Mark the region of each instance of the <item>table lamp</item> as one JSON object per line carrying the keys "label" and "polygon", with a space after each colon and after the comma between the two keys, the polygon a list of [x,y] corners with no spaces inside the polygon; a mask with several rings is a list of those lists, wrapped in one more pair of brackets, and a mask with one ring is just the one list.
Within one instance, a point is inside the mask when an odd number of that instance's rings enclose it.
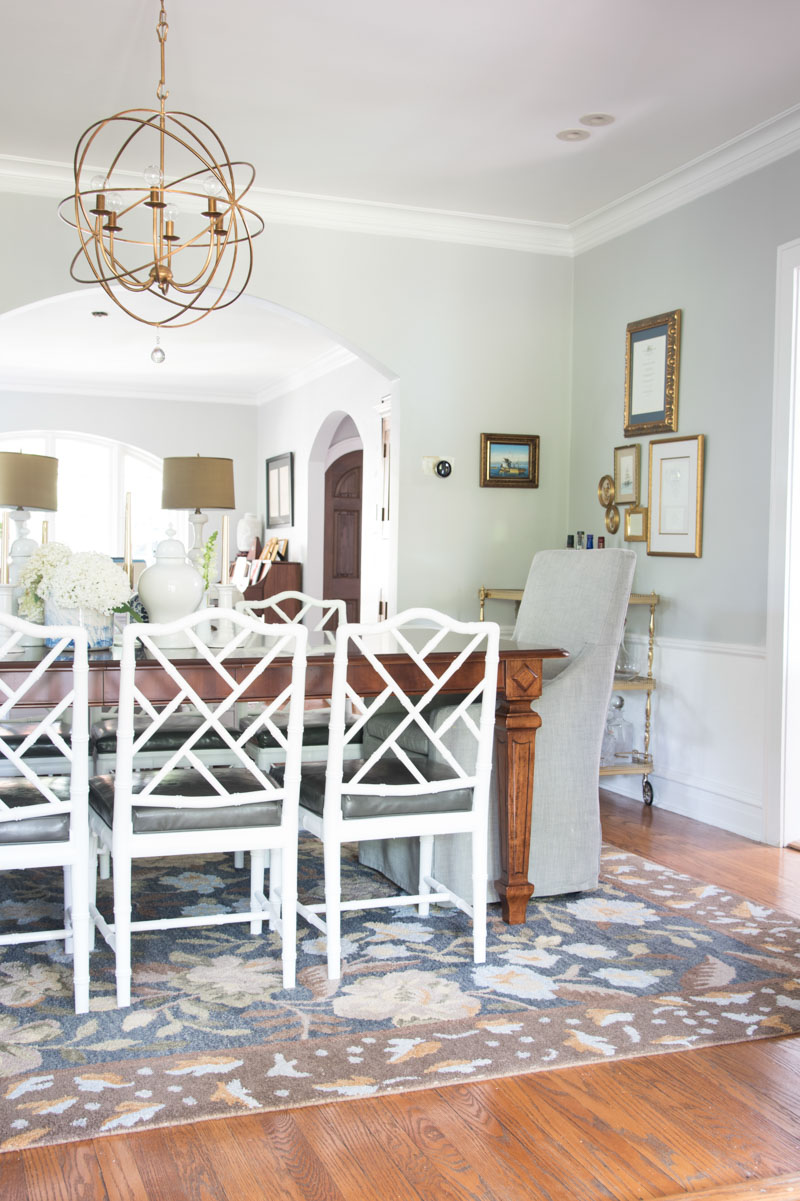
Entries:
{"label": "table lamp", "polygon": [[193,527],[193,544],[189,552],[189,559],[199,571],[202,558],[203,538],[202,528],[208,519],[203,509],[235,509],[233,469],[233,462],[230,458],[196,457],[168,457],[163,460],[162,491],[162,508],[166,510],[192,510],[189,519]]}
{"label": "table lamp", "polygon": [[58,459],[53,457],[19,452],[0,452],[0,509],[10,510],[9,517],[17,525],[16,536],[9,550],[7,537],[3,539],[4,554],[0,568],[1,583],[16,583],[25,562],[37,548],[35,540],[29,537],[27,524],[30,518],[30,510],[56,511],[57,507],[57,485]]}

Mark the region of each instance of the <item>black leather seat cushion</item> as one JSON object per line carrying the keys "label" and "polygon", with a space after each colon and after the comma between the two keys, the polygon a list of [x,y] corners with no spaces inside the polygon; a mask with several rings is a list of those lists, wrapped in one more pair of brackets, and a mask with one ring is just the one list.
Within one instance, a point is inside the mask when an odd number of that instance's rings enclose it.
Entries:
{"label": "black leather seat cushion", "polygon": [[[54,813],[26,819],[0,821],[0,844],[5,846],[43,842],[59,842],[69,840],[70,813]],[[22,777],[0,778],[0,800],[11,809],[23,808],[45,803],[47,799],[37,788]],[[57,798],[68,801],[70,793],[70,776],[46,777],[47,785]]]}
{"label": "black leather seat cushion", "polygon": [[[205,719],[195,714],[175,714],[167,719],[142,748],[142,752],[171,752],[180,748],[188,736],[202,725]],[[97,754],[116,754],[117,734],[118,722],[116,718],[110,718],[93,725],[90,732],[90,742]],[[196,750],[225,748],[227,745],[215,729],[209,728],[193,745]],[[136,717],[134,721],[134,731],[137,736],[151,724],[149,718]]]}
{"label": "black leather seat cushion", "polygon": [[[282,800],[265,797],[258,781],[245,769],[216,769],[215,776],[230,793],[259,792],[262,798],[250,804],[199,809],[150,806],[132,806],[133,832],[143,833],[238,828],[256,826],[275,826],[281,823]],[[156,796],[193,796],[207,798],[218,795],[201,773],[191,769],[172,769],[159,784]],[[115,776],[105,775],[92,778],[89,785],[89,804],[108,826],[113,824]],[[157,773],[141,772],[136,775],[133,785],[134,794],[140,791]]]}
{"label": "black leather seat cushion", "polygon": [[[459,788],[440,793],[415,795],[349,795],[345,792],[342,797],[342,812],[345,819],[400,815],[430,812],[467,812],[472,806],[472,788]],[[300,805],[321,816],[324,804],[326,765],[316,764],[303,765],[300,796]],[[387,758],[371,768],[362,782],[390,785],[406,785],[416,783],[415,778],[400,760]],[[454,779],[452,771],[445,763],[419,761],[415,759],[415,764],[429,782]],[[351,760],[344,763],[343,779],[347,782],[363,765],[364,760]]]}
{"label": "black leather seat cushion", "polygon": [[[329,738],[330,708],[306,710],[303,715],[303,746],[327,746]],[[280,744],[268,727],[262,727],[254,737],[248,740],[250,744],[262,749],[279,749]],[[277,728],[284,731],[287,729],[288,719],[286,712],[278,712],[270,719]],[[252,724],[252,716],[241,720],[239,728],[242,732]],[[351,725],[356,720],[350,717],[346,724]]]}
{"label": "black leather seat cushion", "polygon": [[[16,750],[21,744],[34,730],[39,723],[34,722],[0,723],[0,738],[11,748]],[[29,756],[34,756],[38,758],[52,757],[61,758],[63,753],[57,748],[46,734],[42,734],[31,746],[26,753]],[[70,728],[59,724],[58,731],[66,743],[70,744]]]}
{"label": "black leather seat cushion", "polygon": [[[397,701],[390,700],[387,704],[369,715],[364,725],[364,733],[367,738],[374,739],[376,745],[384,742],[394,731],[406,715],[406,710],[400,707]],[[417,722],[412,720],[398,737],[397,743],[403,750],[418,755],[426,755],[428,751],[428,738]],[[423,715],[430,724],[435,710],[451,705],[457,705],[464,696],[457,694],[437,694],[423,710]]]}

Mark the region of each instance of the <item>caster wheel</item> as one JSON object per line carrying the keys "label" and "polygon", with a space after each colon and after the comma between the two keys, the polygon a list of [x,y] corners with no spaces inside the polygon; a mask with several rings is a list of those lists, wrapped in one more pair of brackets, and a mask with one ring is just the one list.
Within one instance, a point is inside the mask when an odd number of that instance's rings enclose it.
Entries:
{"label": "caster wheel", "polygon": [[643,779],[642,788],[643,801],[645,805],[650,806],[653,804],[654,793],[652,785],[648,779]]}

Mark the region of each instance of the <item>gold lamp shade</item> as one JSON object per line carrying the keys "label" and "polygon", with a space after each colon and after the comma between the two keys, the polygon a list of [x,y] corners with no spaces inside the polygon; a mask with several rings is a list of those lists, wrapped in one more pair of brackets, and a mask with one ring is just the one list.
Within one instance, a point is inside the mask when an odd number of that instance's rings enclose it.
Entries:
{"label": "gold lamp shade", "polygon": [[17,508],[25,510],[57,511],[57,485],[58,459],[54,457],[18,452],[0,452],[0,508]]}
{"label": "gold lamp shade", "polygon": [[168,510],[235,509],[233,467],[233,460],[228,458],[202,457],[198,455],[193,457],[171,457],[163,459],[162,492],[162,508]]}

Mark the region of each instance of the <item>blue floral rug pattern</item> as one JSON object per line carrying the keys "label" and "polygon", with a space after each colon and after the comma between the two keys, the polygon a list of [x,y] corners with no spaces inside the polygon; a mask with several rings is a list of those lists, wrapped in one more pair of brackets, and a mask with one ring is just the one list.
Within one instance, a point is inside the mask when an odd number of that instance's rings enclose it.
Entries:
{"label": "blue floral rug pattern", "polygon": [[[601,884],[596,892],[531,902],[526,925],[509,928],[491,906],[487,963],[473,965],[470,923],[460,912],[441,907],[425,920],[409,909],[358,911],[343,919],[343,979],[327,981],[324,939],[299,921],[297,989],[282,990],[277,937],[251,937],[247,925],[138,933],[133,940],[133,1005],[124,1011],[115,1008],[113,954],[100,939],[92,957],[91,1012],[74,1015],[70,962],[56,942],[0,948],[0,1149],[7,1150],[209,1118],[408,1090],[800,1031],[800,923],[780,912],[606,846]],[[198,862],[162,859],[138,868],[134,878],[139,917],[163,916],[169,903],[188,915],[217,907],[244,908],[248,872],[236,871],[229,855]],[[0,921],[21,927],[56,915],[61,883],[58,872],[1,874]],[[299,885],[304,900],[321,897],[322,862],[318,842],[302,842]],[[344,874],[345,896],[374,895],[377,876],[348,856]],[[99,891],[101,908],[110,910],[110,888],[106,881]]]}

